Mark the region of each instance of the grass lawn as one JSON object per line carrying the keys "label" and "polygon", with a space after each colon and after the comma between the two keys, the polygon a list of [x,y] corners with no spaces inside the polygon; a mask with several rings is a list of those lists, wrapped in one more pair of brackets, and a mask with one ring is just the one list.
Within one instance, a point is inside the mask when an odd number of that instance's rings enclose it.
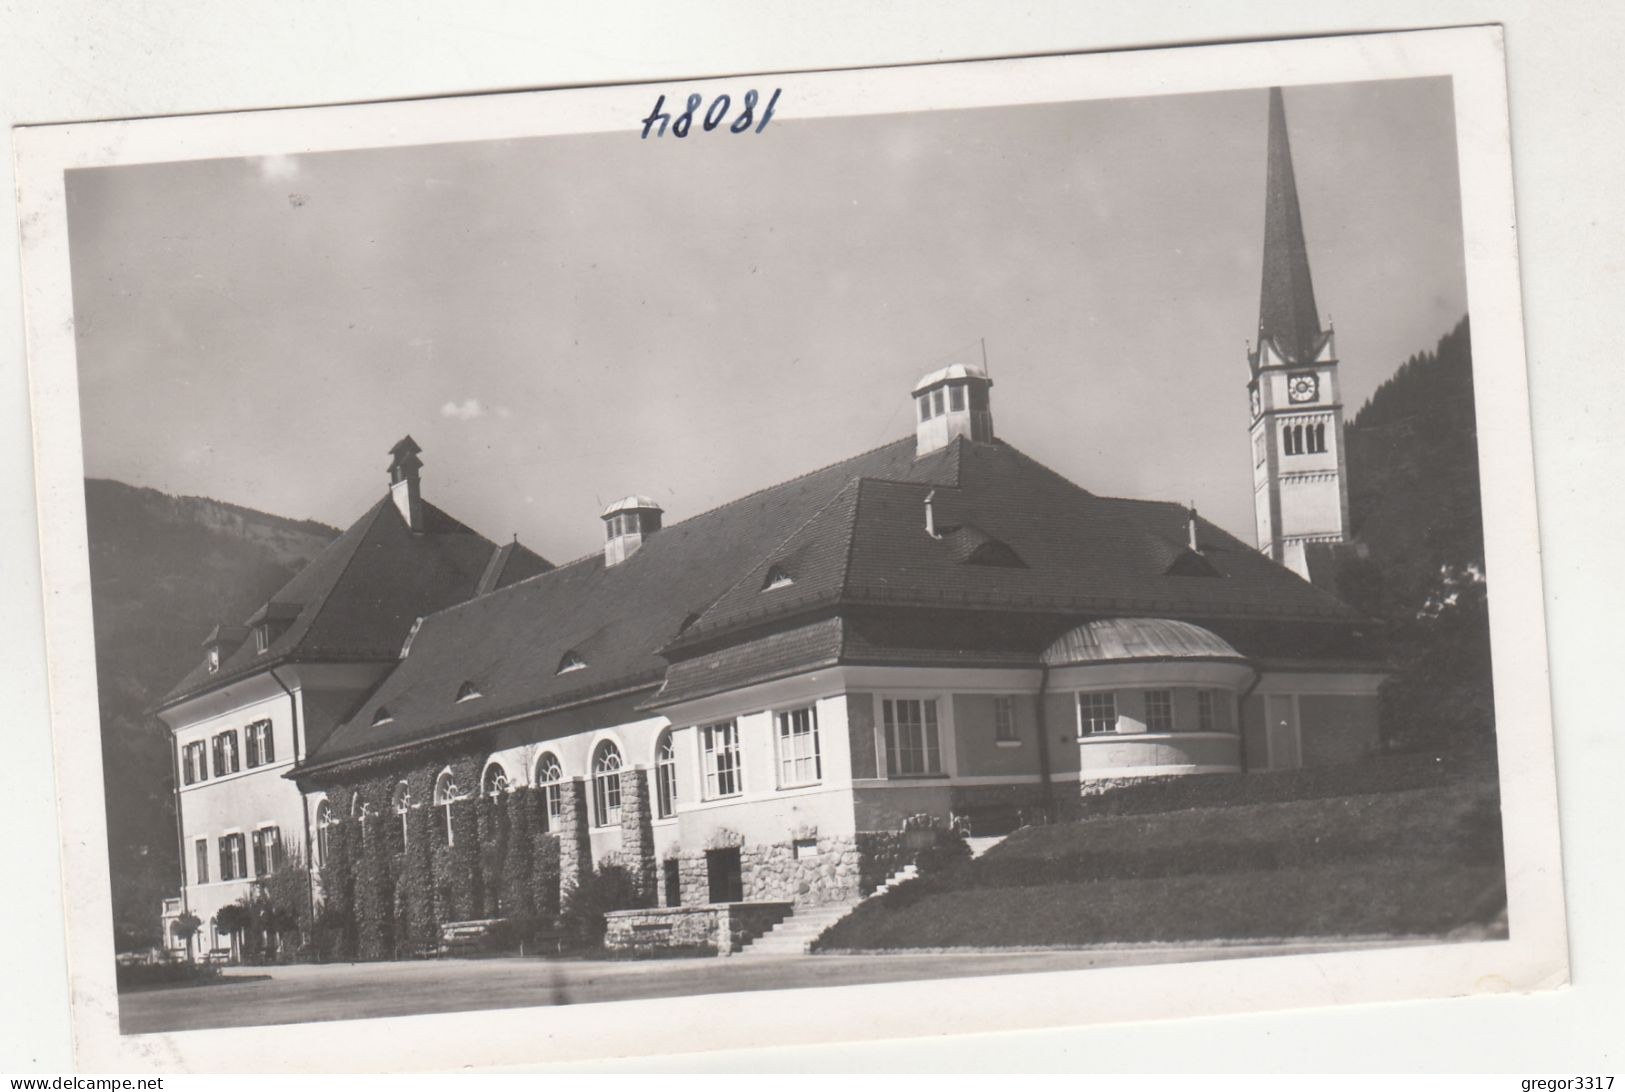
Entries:
{"label": "grass lawn", "polygon": [[1438,936],[1464,926],[1489,924],[1506,905],[1498,803],[1494,781],[1478,777],[1418,790],[1097,818],[1019,831],[984,856],[917,879],[865,904],[818,939],[819,950],[1066,945],[1351,936]]}

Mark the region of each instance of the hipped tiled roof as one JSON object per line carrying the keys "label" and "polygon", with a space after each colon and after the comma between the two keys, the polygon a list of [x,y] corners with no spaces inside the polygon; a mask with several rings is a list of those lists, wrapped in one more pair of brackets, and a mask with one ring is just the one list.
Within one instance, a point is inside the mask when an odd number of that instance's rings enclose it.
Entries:
{"label": "hipped tiled roof", "polygon": [[[498,547],[433,505],[424,503],[424,530],[413,533],[392,501],[385,496],[250,616],[254,621],[271,620],[285,623],[263,654],[248,639],[226,654],[216,672],[200,661],[160,702],[160,709],[282,662],[394,660],[415,619],[471,597]],[[507,558],[508,566],[532,571],[549,563],[520,546],[521,555]]]}
{"label": "hipped tiled roof", "polygon": [[[792,585],[760,594],[794,602],[804,588],[820,586],[819,568],[831,566],[828,550],[842,539],[836,499],[857,479],[869,475],[934,482],[953,480],[959,452],[948,448],[916,461],[912,436],[671,525],[648,537],[628,559],[608,568],[599,552],[426,618],[412,642],[410,654],[351,719],[335,731],[313,760],[318,765],[438,736],[451,727],[507,716],[522,710],[543,710],[639,685],[658,686],[667,665],[659,650],[737,583],[750,596],[758,595],[766,567],[758,563],[828,507],[827,529],[810,542],[808,556],[795,555]],[[458,704],[455,689],[465,680],[475,681],[484,697]],[[567,651],[576,654],[587,666],[561,674],[557,670]],[[390,723],[374,726],[371,721],[379,704],[388,708]]]}
{"label": "hipped tiled roof", "polygon": [[[314,766],[336,763],[635,687],[661,687],[653,706],[843,659],[907,658],[906,642],[855,641],[847,615],[896,607],[951,611],[1025,612],[1051,619],[1049,637],[1090,616],[1221,617],[1347,624],[1357,619],[1350,609],[1209,523],[1199,524],[1199,542],[1216,575],[1191,577],[1166,572],[1186,548],[1188,510],[1182,505],[1096,497],[1003,443],[957,442],[916,460],[912,437],[665,527],[622,563],[606,568],[599,553],[425,618],[408,656],[314,758]],[[973,564],[952,528],[969,528],[979,540],[1002,544],[1020,564]],[[1035,662],[1040,644],[989,648],[968,654],[977,663]],[[930,662],[970,662],[953,649],[922,650]],[[924,499],[931,492],[941,536],[926,534]],[[456,691],[467,680],[484,696],[458,704]],[[558,674],[565,653],[575,653],[587,666]],[[390,712],[387,724],[371,723],[380,704]]]}

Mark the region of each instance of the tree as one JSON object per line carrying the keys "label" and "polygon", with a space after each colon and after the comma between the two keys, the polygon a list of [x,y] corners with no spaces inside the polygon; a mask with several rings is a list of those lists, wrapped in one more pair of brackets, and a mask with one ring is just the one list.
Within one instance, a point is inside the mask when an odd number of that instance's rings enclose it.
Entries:
{"label": "tree", "polygon": [[193,947],[193,940],[202,928],[202,922],[196,915],[186,912],[178,916],[172,923],[172,931],[174,936],[184,942],[186,946],[188,962],[194,962]]}
{"label": "tree", "polygon": [[217,929],[231,936],[234,953],[241,951],[241,944],[244,935],[254,924],[254,915],[252,910],[245,902],[234,902],[221,907],[215,916],[215,924]]}
{"label": "tree", "polygon": [[598,867],[570,892],[561,915],[561,924],[565,932],[580,946],[589,948],[601,945],[607,929],[606,914],[611,911],[635,908],[641,905],[640,895],[631,872],[618,864],[605,864]]}

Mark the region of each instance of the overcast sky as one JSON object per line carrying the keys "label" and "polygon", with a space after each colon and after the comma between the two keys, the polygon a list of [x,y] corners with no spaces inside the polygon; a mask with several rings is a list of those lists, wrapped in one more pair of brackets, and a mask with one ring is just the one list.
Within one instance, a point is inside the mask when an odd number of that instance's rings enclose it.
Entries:
{"label": "overcast sky", "polygon": [[[1259,91],[806,121],[785,101],[765,134],[640,141],[636,132],[98,169],[70,173],[67,188],[87,474],[347,525],[386,490],[387,449],[406,432],[423,445],[425,497],[490,537],[520,539],[560,563],[599,547],[603,504],[633,491],[655,496],[673,521],[912,432],[908,390],[923,372],[988,351],[996,434],[1095,493],[1184,501],[1253,542],[1245,343],[1257,330],[1268,95]],[[1446,78],[1287,89],[1285,98],[1318,306],[1335,321],[1349,416],[1410,353],[1429,348],[1467,312],[1450,84]]]}

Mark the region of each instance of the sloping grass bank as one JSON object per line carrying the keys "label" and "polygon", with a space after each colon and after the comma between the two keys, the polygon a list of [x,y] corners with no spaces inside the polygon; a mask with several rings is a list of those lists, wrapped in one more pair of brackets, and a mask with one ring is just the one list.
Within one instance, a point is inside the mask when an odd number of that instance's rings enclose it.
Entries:
{"label": "sloping grass bank", "polygon": [[1498,799],[1494,780],[1479,776],[1399,791],[1101,817],[1021,830],[979,859],[957,863],[870,901],[818,938],[818,950],[1069,945],[1368,935],[1429,936],[1491,922],[1506,905]]}

